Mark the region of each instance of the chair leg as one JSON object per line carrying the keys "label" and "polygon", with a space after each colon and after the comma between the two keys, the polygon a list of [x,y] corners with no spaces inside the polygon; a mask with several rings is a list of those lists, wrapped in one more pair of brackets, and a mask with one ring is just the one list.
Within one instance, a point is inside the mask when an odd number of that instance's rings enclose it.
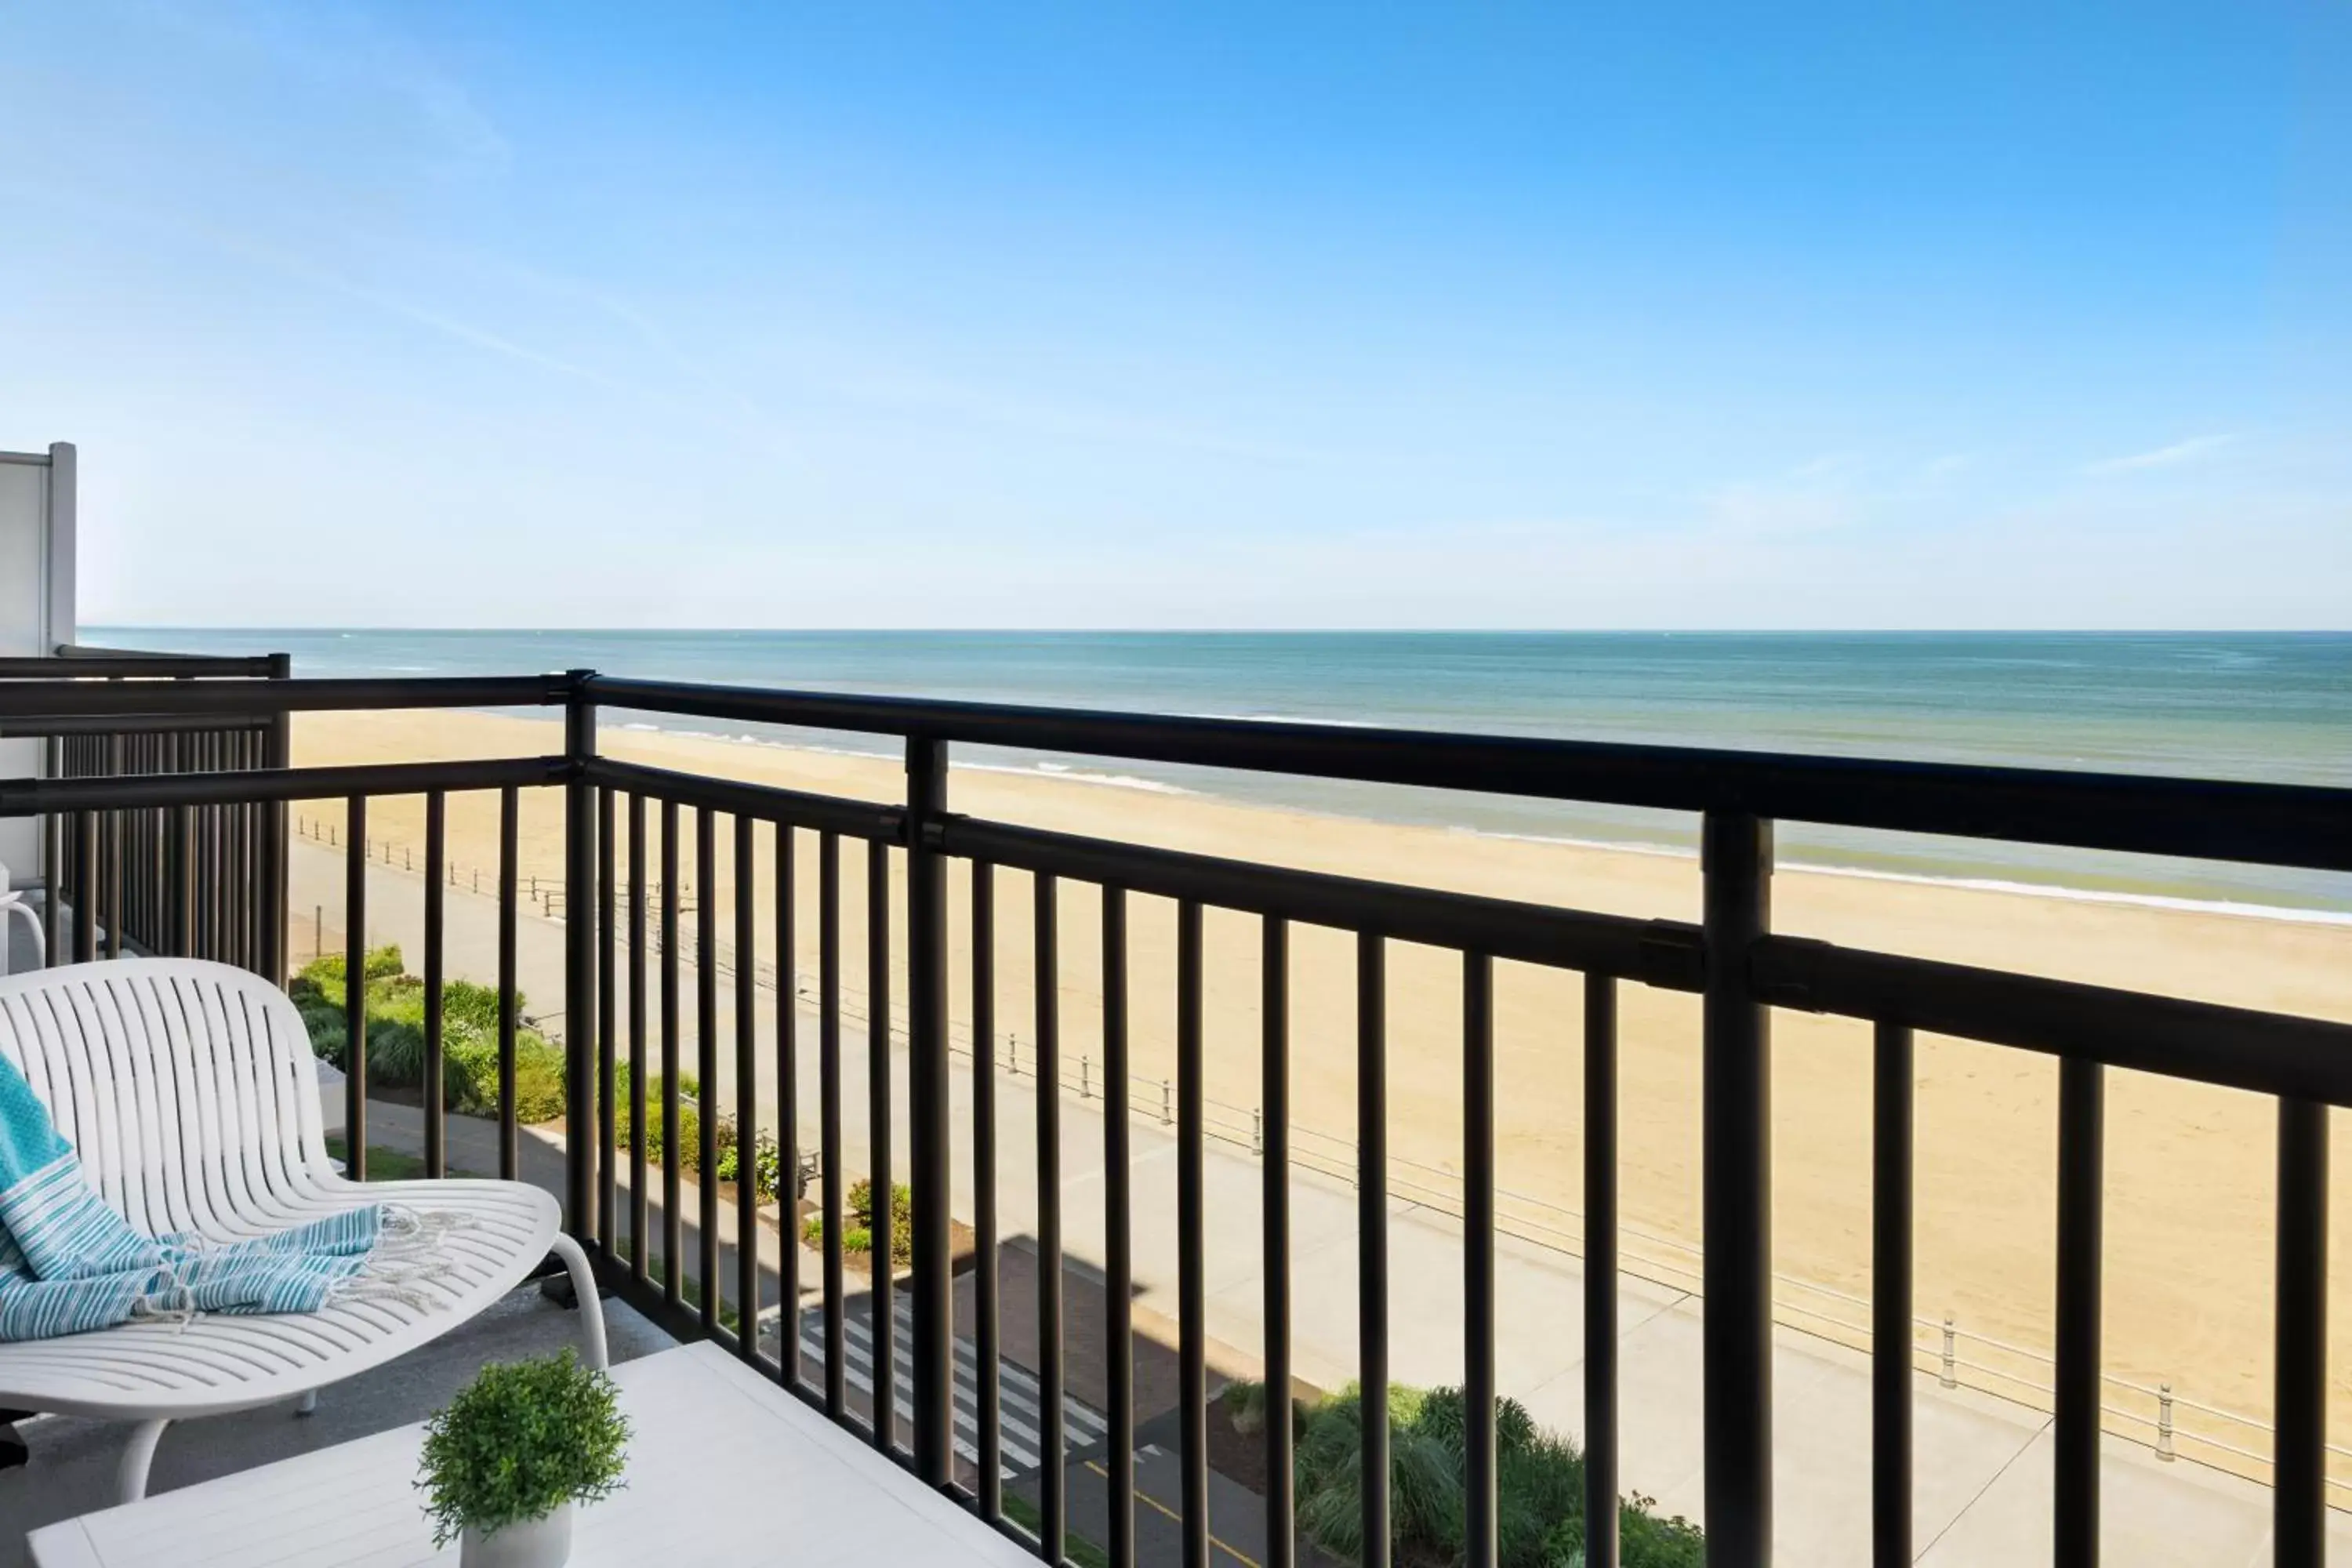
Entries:
{"label": "chair leg", "polygon": [[119,1500],[123,1503],[139,1501],[145,1497],[150,1470],[159,1440],[169,1422],[164,1417],[140,1422],[135,1426],[121,1458],[119,1473]]}
{"label": "chair leg", "polygon": [[595,1370],[605,1370],[609,1365],[605,1327],[597,1282],[583,1249],[571,1235],[558,1231],[551,1248],[563,1260],[572,1281],[581,1316],[583,1334],[586,1343],[589,1364]]}
{"label": "chair leg", "polygon": [[26,1440],[16,1426],[18,1422],[31,1418],[37,1413],[19,1409],[0,1409],[0,1470],[19,1468],[29,1462],[29,1450]]}
{"label": "chair leg", "polygon": [[299,1398],[295,1408],[295,1415],[299,1416],[308,1416],[315,1414],[318,1405],[318,1391],[314,1389],[306,1392]]}

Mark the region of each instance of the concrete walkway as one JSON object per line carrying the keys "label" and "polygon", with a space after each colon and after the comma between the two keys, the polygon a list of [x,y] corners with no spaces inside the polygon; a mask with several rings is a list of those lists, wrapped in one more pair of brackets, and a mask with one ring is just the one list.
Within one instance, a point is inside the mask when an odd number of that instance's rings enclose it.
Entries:
{"label": "concrete walkway", "polygon": [[[1920,1563],[1938,1568],[2003,1568],[2050,1555],[2051,1435],[2042,1412],[1921,1376],[1916,1383],[1915,1508]],[[1868,1562],[1869,1476],[1868,1361],[1864,1356],[1785,1328],[1775,1334],[1776,1543],[1782,1561],[1810,1564]],[[1624,1484],[1671,1513],[1703,1518],[1701,1300],[1631,1278],[1620,1285],[1621,1465]],[[2251,1564],[2269,1561],[2269,1489],[2191,1462],[2159,1462],[2147,1447],[2109,1438],[2103,1491],[2106,1561],[2139,1564]],[[1543,1425],[1582,1439],[1581,1265],[1566,1254],[1506,1236],[1496,1241],[1498,1383]],[[1291,1177],[1294,1359],[1298,1376],[1328,1388],[1349,1381],[1357,1363],[1356,1198],[1346,1184],[1295,1168]],[[1391,1203],[1389,1241],[1391,1377],[1423,1385],[1462,1381],[1462,1235],[1454,1218],[1409,1203]],[[1263,1342],[1259,1166],[1247,1151],[1212,1140],[1205,1156],[1209,1334],[1244,1351]],[[1174,1139],[1153,1120],[1132,1121],[1132,1245],[1139,1313],[1173,1321],[1177,1289]],[[1101,1102],[1063,1096],[1062,1215],[1067,1254],[1097,1268],[1102,1263],[1105,1197]],[[1006,1239],[1035,1235],[1035,1080],[998,1073],[999,1228]],[[519,977],[537,1016],[562,1009],[562,927],[526,913],[519,920]],[[453,889],[448,900],[449,973],[494,979],[495,905]],[[372,941],[421,942],[420,879],[376,868],[370,881]],[[866,1169],[866,1039],[845,1022],[842,1042],[845,1156],[853,1175]],[[340,858],[298,845],[293,906],[302,919],[320,901],[336,924],[342,873]],[[959,1058],[953,1069],[956,1215],[971,1215],[970,1064]],[[803,1010],[799,1065],[803,1148],[814,1146],[818,1087],[814,1017]],[[763,1122],[772,1123],[771,993],[761,992]],[[731,985],[720,987],[721,1093],[731,1096]],[[894,1121],[907,1125],[905,1049],[892,1048]],[[2352,1515],[2330,1514],[2333,1549],[2352,1555]],[[894,1141],[902,1181],[909,1171],[904,1132]],[[722,1236],[735,1235],[731,1210],[721,1217]]]}

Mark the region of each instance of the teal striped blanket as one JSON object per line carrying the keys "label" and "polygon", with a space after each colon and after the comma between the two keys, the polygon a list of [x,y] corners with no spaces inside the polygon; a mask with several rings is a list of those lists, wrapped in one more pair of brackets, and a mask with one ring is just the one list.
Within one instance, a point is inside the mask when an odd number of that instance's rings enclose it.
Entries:
{"label": "teal striped blanket", "polygon": [[[264,1237],[223,1244],[191,1236],[145,1237],[109,1206],[85,1178],[79,1162],[17,1068],[0,1055],[0,1342],[53,1338],[155,1317],[184,1321],[200,1312],[301,1313],[357,1295],[387,1296],[424,1304],[414,1286],[433,1269],[407,1242],[426,1241],[418,1220],[377,1205],[363,1205]],[[401,1255],[397,1266],[379,1268],[388,1253]]]}

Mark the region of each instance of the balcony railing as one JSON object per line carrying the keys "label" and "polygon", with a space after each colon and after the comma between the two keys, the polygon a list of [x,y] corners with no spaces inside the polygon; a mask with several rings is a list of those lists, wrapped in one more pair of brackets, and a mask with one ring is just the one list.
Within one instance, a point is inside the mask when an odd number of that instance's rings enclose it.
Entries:
{"label": "balcony railing", "polygon": [[[1260,921],[1264,992],[1258,1112],[1251,1131],[1263,1157],[1264,1361],[1268,1387],[1291,1385],[1289,932],[1297,924],[1353,935],[1357,991],[1354,1126],[1364,1562],[1389,1563],[1389,1159],[1384,965],[1391,943],[1460,953],[1463,1219],[1469,1563],[1496,1561],[1496,1238],[1509,1222],[1496,1184],[1493,965],[1498,959],[1583,975],[1583,1213],[1587,1563],[1616,1562],[1619,1278],[1616,1001],[1627,984],[1701,998],[1706,1555],[1713,1564],[1769,1562],[1773,1529],[1769,1020],[1776,1007],[1842,1016],[1873,1026],[1872,1347],[1873,1560],[1913,1561],[1913,1037],[1923,1030],[2055,1057],[2060,1066],[2053,1407],[2055,1561],[2095,1562],[2099,1544],[2104,1074],[2111,1066],[2277,1098],[2276,1314],[2272,1468],[2275,1562],[2317,1564],[2324,1550],[2328,1106],[2352,1103],[2352,1026],[1856,949],[1771,930],[1772,825],[1777,819],[2352,871],[2352,791],[1116,714],[622,680],[592,673],[466,679],[274,680],[271,711],[477,707],[562,709],[560,755],[323,768],[229,766],[215,771],[0,783],[0,816],[149,820],[164,829],[194,807],[337,801],[355,950],[369,928],[370,801],[421,794],[426,1163],[446,1164],[442,998],[449,796],[489,791],[499,800],[499,1166],[514,1174],[520,1160],[515,1095],[519,792],[559,788],[564,798],[564,1190],[567,1221],[614,1289],[660,1321],[710,1336],[1025,1540],[1001,1489],[1001,1305],[997,1298],[1000,1090],[1031,1079],[1035,1131],[1039,1453],[1062,1452],[1062,1088],[1071,1071],[1058,1016],[1064,883],[1100,891],[1101,1059],[1084,1064],[1104,1111],[1109,1560],[1133,1563],[1136,1411],[1126,1348],[1132,1342],[1127,899],[1171,900],[1176,908],[1175,1075],[1153,1108],[1173,1125],[1176,1158],[1181,1559],[1205,1568],[1209,1552],[1203,1088],[1204,911],[1236,910]],[[1234,861],[963,816],[950,809],[948,748],[965,743],[1642,806],[1696,813],[1702,820],[1703,918],[1696,923],[1633,918]],[[771,1358],[753,1328],[766,1285],[756,1203],[736,1205],[732,1270],[723,1268],[715,1140],[701,1140],[693,1222],[679,1164],[681,1047],[690,1039],[707,1116],[730,1048],[737,1119],[748,1143],[763,1062],[772,1068],[783,1170],[802,1155],[799,996],[811,994],[816,1019],[823,1352],[810,1374],[790,1325]],[[859,1420],[849,1395],[844,1270],[844,856],[864,850],[868,1174],[890,1186],[902,1131],[912,1176],[913,1327],[903,1370],[892,1323],[893,1269],[871,1283],[869,1409],[892,1411],[902,1370],[912,1420]],[[902,804],[881,805],[638,765],[598,755],[600,708],[897,736],[905,745]],[[950,861],[968,865],[973,1248],[971,1335],[980,1372],[968,1491],[958,1486],[950,1203],[955,1141],[950,1094]],[[0,723],[227,726],[251,719],[248,682],[125,680],[0,682]],[[1027,1072],[999,1071],[998,869],[1026,874],[1034,930],[1034,1016],[1009,1022],[1026,1036]],[[1267,1568],[1290,1568],[1291,1428],[1265,1422]],[[349,965],[349,1151],[364,1173],[368,1107],[366,988]],[[109,879],[79,874],[65,900],[85,958],[122,897]],[[1041,1555],[1059,1561],[1069,1502],[1060,1465],[1040,1469]],[[772,893],[773,983],[764,1029],[759,998],[759,882]],[[814,976],[803,976],[794,892],[813,875],[819,919]],[[903,1014],[908,1114],[895,1129],[889,1018]],[[165,903],[190,909],[200,859],[166,855]],[[630,1127],[663,1123],[659,1170],[617,1137],[624,1094]],[[798,1312],[800,1255],[787,1223],[774,1299]],[[903,860],[906,910],[888,903],[893,860]],[[726,980],[733,1037],[722,1041],[719,1004]],[[891,950],[903,930],[903,1007]]]}
{"label": "balcony railing", "polygon": [[[105,920],[82,923],[75,953],[85,959],[132,950],[172,951],[275,973],[283,965],[285,860],[283,806],[257,803],[193,806],[169,813],[58,814],[45,824],[41,854],[45,880],[64,896],[47,898],[43,917],[47,950],[66,952],[62,910],[67,900],[107,911]],[[246,713],[221,718],[150,714],[129,718],[67,713],[8,718],[5,734],[45,741],[45,774],[58,779],[282,768],[289,762],[288,715],[263,701]],[[70,679],[110,682],[170,680],[282,681],[291,671],[287,656],[213,657],[68,646],[50,657],[0,659],[0,683]],[[188,881],[203,893],[183,906],[167,896],[184,859],[193,867]]]}

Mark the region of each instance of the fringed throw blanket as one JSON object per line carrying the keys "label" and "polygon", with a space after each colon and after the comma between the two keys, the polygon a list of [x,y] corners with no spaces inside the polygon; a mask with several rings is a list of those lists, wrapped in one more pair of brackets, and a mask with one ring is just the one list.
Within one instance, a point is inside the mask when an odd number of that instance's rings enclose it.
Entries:
{"label": "fringed throw blanket", "polygon": [[312,1313],[334,1300],[373,1296],[426,1304],[417,1287],[438,1268],[430,1259],[444,1222],[371,1204],[261,1238],[221,1244],[193,1236],[144,1237],[105,1203],[83,1177],[79,1162],[16,1067],[0,1056],[0,1342],[47,1338],[100,1329],[142,1318],[186,1320],[200,1312]]}

